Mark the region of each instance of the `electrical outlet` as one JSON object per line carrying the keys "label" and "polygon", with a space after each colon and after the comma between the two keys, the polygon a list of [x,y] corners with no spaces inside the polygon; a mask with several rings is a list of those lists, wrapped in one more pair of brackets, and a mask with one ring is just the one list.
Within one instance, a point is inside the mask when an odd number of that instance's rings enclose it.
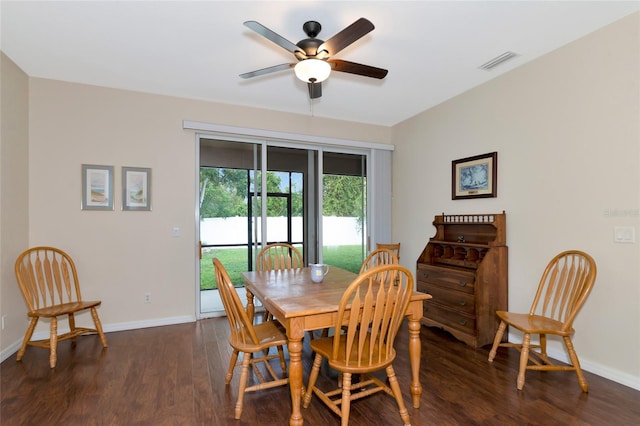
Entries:
{"label": "electrical outlet", "polygon": [[6,315],[3,315],[1,318],[1,329],[3,330],[5,329],[6,321]]}
{"label": "electrical outlet", "polygon": [[144,298],[144,303],[150,303],[151,301],[151,293],[145,293]]}

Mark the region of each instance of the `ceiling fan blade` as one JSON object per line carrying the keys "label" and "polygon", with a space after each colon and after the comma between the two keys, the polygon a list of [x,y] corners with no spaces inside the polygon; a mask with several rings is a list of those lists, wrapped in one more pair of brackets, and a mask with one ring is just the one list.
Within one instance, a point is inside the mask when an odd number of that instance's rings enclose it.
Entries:
{"label": "ceiling fan blade", "polygon": [[373,78],[382,79],[388,74],[388,70],[371,66],[361,64],[348,61],[340,60],[328,60],[327,62],[332,66],[332,70],[337,71],[360,75]]}
{"label": "ceiling fan blade", "polygon": [[300,53],[306,56],[305,52],[295,44],[269,29],[256,21],[246,21],[242,24],[271,41],[279,46],[292,53]]}
{"label": "ceiling fan blade", "polygon": [[322,96],[322,85],[321,81],[316,83],[306,83],[308,84],[308,88],[309,94],[310,99],[314,99],[319,98]]}
{"label": "ceiling fan blade", "polygon": [[318,47],[316,55],[323,51],[327,51],[329,56],[333,56],[343,49],[362,37],[374,29],[374,25],[368,20],[364,18],[361,18],[356,21],[326,41]]}
{"label": "ceiling fan blade", "polygon": [[296,63],[286,63],[269,67],[249,72],[241,74],[239,76],[246,79],[270,73],[288,69],[294,67]]}

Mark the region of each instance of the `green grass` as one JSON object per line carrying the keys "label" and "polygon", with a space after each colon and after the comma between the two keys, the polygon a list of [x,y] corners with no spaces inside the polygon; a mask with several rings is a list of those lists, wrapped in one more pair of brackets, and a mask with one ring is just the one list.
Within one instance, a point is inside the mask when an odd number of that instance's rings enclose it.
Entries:
{"label": "green grass", "polygon": [[[203,252],[200,267],[201,283],[200,290],[208,290],[217,288],[212,260],[213,257],[217,257],[225,267],[232,281],[236,286],[240,286],[244,285],[241,273],[247,270],[247,248],[223,248],[219,249],[214,249],[208,252]],[[358,273],[362,260],[362,252],[361,246],[355,245],[351,246],[333,246],[324,248],[324,262],[328,264],[352,271]]]}

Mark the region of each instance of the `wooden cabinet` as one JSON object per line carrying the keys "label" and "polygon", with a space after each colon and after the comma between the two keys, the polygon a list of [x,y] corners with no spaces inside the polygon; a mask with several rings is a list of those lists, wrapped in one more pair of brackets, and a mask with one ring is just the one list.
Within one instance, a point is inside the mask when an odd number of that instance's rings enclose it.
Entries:
{"label": "wooden cabinet", "polygon": [[434,298],[425,302],[422,323],[427,326],[434,326],[444,329],[460,340],[474,347],[479,347],[492,343],[499,323],[495,314],[495,310],[508,310],[508,249],[506,245],[506,213],[497,214],[436,215],[433,222],[436,232],[418,258],[416,276],[417,290],[431,294]]}

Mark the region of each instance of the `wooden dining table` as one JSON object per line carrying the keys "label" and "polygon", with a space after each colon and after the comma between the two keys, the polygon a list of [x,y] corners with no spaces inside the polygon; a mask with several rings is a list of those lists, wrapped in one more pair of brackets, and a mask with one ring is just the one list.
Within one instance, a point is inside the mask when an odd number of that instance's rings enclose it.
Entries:
{"label": "wooden dining table", "polygon": [[[301,411],[301,400],[304,392],[302,354],[302,340],[306,331],[329,328],[335,326],[339,303],[346,288],[358,276],[354,273],[331,265],[323,281],[319,283],[312,282],[309,267],[294,269],[244,272],[242,275],[245,282],[247,294],[247,310],[251,318],[255,312],[254,297],[285,327],[288,339],[288,349],[290,358],[289,373],[292,410],[289,424],[293,426],[303,425],[303,417]],[[423,301],[431,298],[430,294],[414,292],[407,310],[409,337],[409,353],[412,377],[410,387],[413,407],[419,408],[422,389],[419,379],[421,347],[420,337],[421,319],[423,315]]]}

